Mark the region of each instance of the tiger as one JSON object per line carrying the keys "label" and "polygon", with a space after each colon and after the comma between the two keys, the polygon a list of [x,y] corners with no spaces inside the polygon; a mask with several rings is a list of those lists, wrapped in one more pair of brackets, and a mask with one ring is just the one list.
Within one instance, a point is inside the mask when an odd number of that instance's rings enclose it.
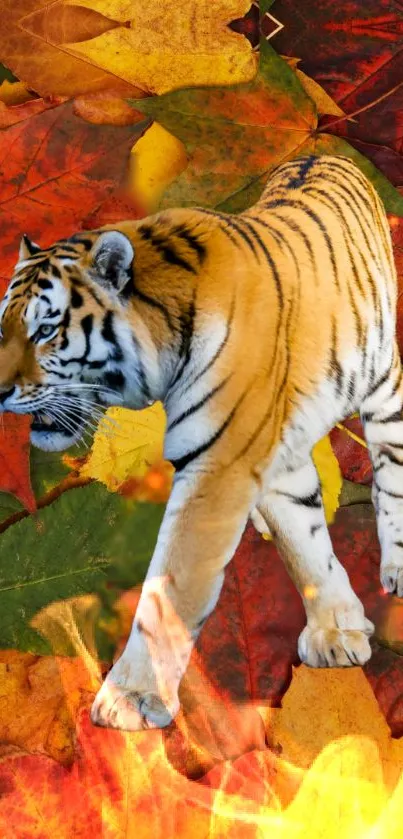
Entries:
{"label": "tiger", "polygon": [[298,640],[298,658],[310,667],[345,667],[365,664],[371,656],[370,638],[375,629],[334,552],[325,517],[318,474],[312,459],[312,447],[340,421],[359,411],[373,465],[373,499],[381,548],[380,579],[385,590],[403,597],[403,378],[395,332],[397,283],[390,232],[383,204],[372,184],[353,161],[342,155],[301,155],[272,168],[256,204],[233,215],[206,207],[180,207],[78,233],[43,248],[23,234],[17,263],[0,308],[0,410],[31,415],[31,444],[45,451],[62,451],[80,440],[88,424],[113,405],[139,410],[160,401],[165,409],[164,457],[175,467],[172,488],[126,646],[97,691],[90,711],[93,724],[131,731],[169,726],[180,708],[179,688],[201,629],[217,605],[227,567],[251,518],[259,532],[269,531],[304,604],[307,620]]}

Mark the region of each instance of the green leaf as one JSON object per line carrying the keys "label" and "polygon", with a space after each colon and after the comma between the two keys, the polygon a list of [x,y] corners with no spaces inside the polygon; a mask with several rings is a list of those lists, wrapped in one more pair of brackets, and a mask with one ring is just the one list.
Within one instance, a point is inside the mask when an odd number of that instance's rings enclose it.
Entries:
{"label": "green leaf", "polygon": [[179,206],[208,206],[230,212],[239,212],[247,208],[259,198],[271,169],[283,161],[305,154],[344,154],[354,159],[378,189],[388,212],[403,215],[403,197],[372,165],[341,138],[317,131],[318,118],[316,105],[303,88],[295,72],[270,46],[263,37],[261,41],[259,70],[253,80],[247,83],[222,87],[205,87],[180,89],[158,97],[129,101],[137,109],[152,117],[184,143],[188,157],[188,166],[165,191],[159,208]]}
{"label": "green leaf", "polygon": [[[119,588],[130,587],[143,580],[153,551],[164,510],[164,504],[132,504],[115,494],[110,493],[101,485],[94,483],[87,487],[66,492],[50,506],[12,526],[0,536],[0,646],[43,654],[52,652],[49,642],[28,625],[30,620],[38,611],[51,602],[88,593],[102,593],[107,581],[116,586],[116,596]],[[66,648],[66,655],[72,651]]]}

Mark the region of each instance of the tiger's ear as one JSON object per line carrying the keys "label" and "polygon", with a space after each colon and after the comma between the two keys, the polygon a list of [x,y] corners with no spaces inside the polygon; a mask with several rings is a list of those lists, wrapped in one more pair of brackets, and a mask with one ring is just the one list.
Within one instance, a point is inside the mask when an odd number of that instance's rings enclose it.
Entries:
{"label": "tiger's ear", "polygon": [[90,253],[91,267],[97,278],[102,284],[112,286],[118,293],[122,291],[127,284],[131,279],[131,274],[130,270],[134,257],[134,249],[129,239],[119,231],[112,230],[101,233]]}
{"label": "tiger's ear", "polygon": [[27,235],[23,234],[20,244],[19,255],[19,262],[26,260],[41,250],[41,247],[35,243],[31,241]]}

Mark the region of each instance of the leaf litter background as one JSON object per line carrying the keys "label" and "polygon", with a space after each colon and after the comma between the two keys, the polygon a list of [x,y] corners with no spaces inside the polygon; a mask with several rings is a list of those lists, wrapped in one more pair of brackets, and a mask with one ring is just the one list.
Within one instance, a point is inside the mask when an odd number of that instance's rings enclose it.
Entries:
{"label": "leaf litter background", "polygon": [[[380,836],[399,836],[403,724],[403,617],[401,600],[384,596],[379,587],[379,550],[370,498],[371,468],[358,417],[351,417],[314,449],[335,549],[377,629],[370,663],[350,671],[312,671],[298,663],[296,643],[304,622],[303,608],[272,543],[260,537],[249,524],[229,569],[218,607],[203,630],[181,689],[182,712],[165,732],[126,734],[92,727],[88,711],[100,680],[125,643],[169,491],[173,468],[161,458],[165,413],[158,407],[139,413],[111,408],[107,415],[116,425],[113,434],[100,427],[84,445],[61,455],[29,450],[29,419],[4,414],[0,430],[0,823],[3,837],[160,836],[362,836],[372,824]],[[198,204],[238,212],[258,198],[272,165],[301,153],[341,152],[354,158],[376,185],[389,215],[400,282],[403,274],[402,58],[403,54],[403,4],[398,0],[343,3],[281,0],[252,3],[239,0],[166,2],[163,9],[148,0],[86,0],[82,3],[8,0],[2,5],[0,113],[0,293],[4,293],[24,230],[44,246],[77,230],[151,213],[159,207]],[[399,296],[398,339],[403,351],[403,308]]]}

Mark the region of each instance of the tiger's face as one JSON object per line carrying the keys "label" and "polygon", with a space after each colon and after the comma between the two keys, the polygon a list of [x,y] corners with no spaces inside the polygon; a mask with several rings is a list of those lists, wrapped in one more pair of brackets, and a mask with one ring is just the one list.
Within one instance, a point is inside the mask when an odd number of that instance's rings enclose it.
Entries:
{"label": "tiger's face", "polygon": [[134,408],[142,408],[152,400],[142,391],[137,372],[136,341],[127,315],[134,249],[128,237],[116,230],[103,230],[75,236],[44,250],[23,237],[18,262],[0,308],[0,410],[32,415],[31,443],[41,449],[51,451],[63,450],[78,441],[108,405],[124,405]]}

